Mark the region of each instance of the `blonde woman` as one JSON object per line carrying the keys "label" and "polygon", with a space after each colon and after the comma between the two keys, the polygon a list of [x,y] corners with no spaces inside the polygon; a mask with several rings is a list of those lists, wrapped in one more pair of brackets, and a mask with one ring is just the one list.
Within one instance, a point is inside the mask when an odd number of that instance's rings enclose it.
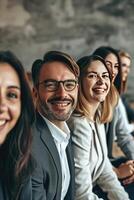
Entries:
{"label": "blonde woman", "polygon": [[101,57],[95,55],[84,57],[77,62],[80,68],[80,73],[78,103],[75,111],[73,115],[69,121],[69,126],[73,133],[73,145],[75,161],[75,173],[76,191],[76,195],[75,200],[95,200],[100,199],[98,191],[95,186],[98,185],[105,193],[100,195],[105,199],[114,200],[112,199],[121,200],[123,199],[128,200],[129,198],[118,180],[116,175],[112,169],[112,167],[107,155],[106,137],[104,127],[104,123],[111,120],[113,114],[112,111],[118,100],[118,96],[115,88],[112,82],[112,75],[109,70],[104,61]]}

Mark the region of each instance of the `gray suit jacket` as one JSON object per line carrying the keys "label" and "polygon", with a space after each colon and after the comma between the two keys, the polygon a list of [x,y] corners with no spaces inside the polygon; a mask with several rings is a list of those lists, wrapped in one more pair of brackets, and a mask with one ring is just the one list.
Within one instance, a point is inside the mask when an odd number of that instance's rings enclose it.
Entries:
{"label": "gray suit jacket", "polygon": [[[36,118],[36,122],[33,128],[33,143],[32,148],[33,156],[37,164],[37,165],[32,177],[33,196],[33,200],[60,200],[61,198],[62,180],[61,167],[59,155],[54,141],[50,131],[49,130],[45,121],[38,112]],[[67,156],[71,175],[71,179],[69,187],[65,200],[74,200],[74,165],[73,161],[71,145],[71,140],[68,145],[66,150],[67,152]]]}
{"label": "gray suit jacket", "polygon": [[73,143],[74,152],[75,166],[75,173],[76,191],[76,195],[75,200],[98,200],[99,198],[94,194],[92,189],[95,184],[98,184],[102,189],[104,191],[108,193],[108,199],[111,200],[115,200],[113,199],[120,200],[127,200],[129,199],[127,193],[126,193],[118,180],[116,175],[112,169],[112,166],[107,156],[106,136],[105,134],[104,125],[102,124],[97,124],[98,139],[99,139],[102,151],[102,158],[95,162],[93,158],[93,150],[92,145],[94,145],[93,142],[93,137],[94,131],[93,133],[92,123],[89,122],[86,118],[78,117],[71,117],[68,124],[70,128],[73,133],[72,137]]}

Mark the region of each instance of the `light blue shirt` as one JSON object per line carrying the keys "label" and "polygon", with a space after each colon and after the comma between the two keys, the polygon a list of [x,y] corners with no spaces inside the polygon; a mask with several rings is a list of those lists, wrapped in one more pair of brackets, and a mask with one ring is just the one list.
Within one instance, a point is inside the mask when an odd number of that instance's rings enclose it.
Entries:
{"label": "light blue shirt", "polygon": [[68,162],[66,152],[66,148],[68,144],[70,136],[70,131],[65,121],[64,124],[64,128],[65,132],[64,132],[59,128],[43,116],[42,116],[46,122],[54,140],[59,154],[61,164],[62,172],[62,185],[61,196],[61,200],[65,200],[64,199],[68,190],[69,185],[70,181],[70,174]]}

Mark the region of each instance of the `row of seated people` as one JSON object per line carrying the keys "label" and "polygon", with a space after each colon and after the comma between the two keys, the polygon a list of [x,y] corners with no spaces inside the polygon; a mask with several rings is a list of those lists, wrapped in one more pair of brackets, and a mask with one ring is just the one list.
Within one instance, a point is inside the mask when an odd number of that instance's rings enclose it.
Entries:
{"label": "row of seated people", "polygon": [[[122,110],[123,104],[121,98],[122,73],[120,56],[118,51],[110,47],[98,47],[91,55],[87,55],[81,58],[76,62],[71,56],[63,52],[57,51],[51,51],[46,53],[42,59],[38,59],[33,62],[31,73],[32,77],[32,95],[23,66],[16,56],[12,52],[6,51],[0,51],[0,154],[1,158],[0,167],[0,200],[7,200],[92,200],[102,199],[117,200],[134,200],[133,190],[134,184],[134,142],[132,134],[133,130],[133,125],[128,123],[126,114]],[[124,154],[124,158],[115,159],[112,154],[112,148],[115,137]]]}
{"label": "row of seated people", "polygon": [[[134,122],[134,112],[133,110],[125,100],[126,103],[124,103],[125,96],[124,93],[126,92],[127,86],[127,81],[129,70],[130,72],[131,59],[130,55],[127,52],[123,51],[116,50],[110,47],[106,46],[102,46],[95,50],[93,54],[101,56],[106,62],[108,66],[112,69],[114,78],[114,84],[116,87],[120,95],[119,101],[117,106],[116,106],[114,115],[113,120],[109,123],[105,123],[105,127],[107,139],[108,155],[110,159],[113,166],[113,168],[122,184],[123,184],[127,192],[133,196],[133,183],[134,179],[133,174],[133,170],[130,169],[133,168],[133,139],[131,135],[132,134],[133,134],[134,129],[134,125],[130,123]],[[113,143],[115,140],[123,152],[125,156],[116,158],[114,158],[112,153],[113,151]],[[100,189],[96,188],[100,193]],[[127,114],[126,116],[126,112],[127,110]],[[129,122],[128,121],[129,118]]]}

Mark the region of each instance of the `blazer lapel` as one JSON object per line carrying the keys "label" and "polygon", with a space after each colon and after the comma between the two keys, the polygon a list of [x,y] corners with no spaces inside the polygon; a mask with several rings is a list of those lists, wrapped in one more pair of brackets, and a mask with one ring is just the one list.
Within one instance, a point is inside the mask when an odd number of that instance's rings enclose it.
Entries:
{"label": "blazer lapel", "polygon": [[59,154],[55,143],[50,131],[45,121],[41,116],[40,114],[37,114],[37,121],[38,127],[40,131],[40,136],[42,140],[42,141],[47,148],[51,155],[55,164],[58,174],[60,179],[62,179],[61,170],[61,166]]}

